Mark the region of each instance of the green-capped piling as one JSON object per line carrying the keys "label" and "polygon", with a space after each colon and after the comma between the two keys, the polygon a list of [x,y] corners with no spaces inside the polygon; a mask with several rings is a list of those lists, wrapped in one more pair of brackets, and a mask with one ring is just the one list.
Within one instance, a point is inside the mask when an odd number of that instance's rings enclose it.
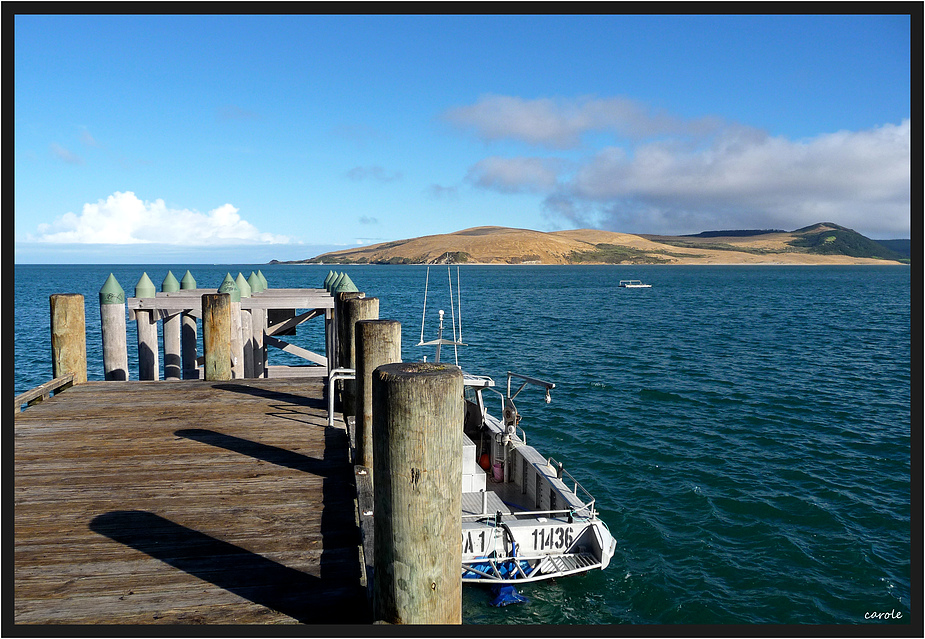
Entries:
{"label": "green-capped piling", "polygon": [[[181,335],[182,331],[182,320],[181,313],[177,312],[169,315],[163,319],[163,329],[162,333],[164,357],[164,378],[174,380],[182,379]],[[161,292],[166,293],[177,293],[180,289],[180,283],[169,270],[161,285]]]}
{"label": "green-capped piling", "polygon": [[[197,320],[194,314],[185,310],[182,314],[181,327],[181,343],[182,375],[184,379],[194,379],[199,377],[199,372],[197,362],[198,337]],[[197,289],[197,282],[188,269],[180,281],[180,290],[193,290]]]}
{"label": "green-capped piling", "polygon": [[[135,315],[137,332],[138,352],[139,379],[149,381],[159,379],[159,356],[157,326],[157,317],[153,310],[137,309]],[[152,298],[156,297],[156,288],[145,271],[135,286],[135,297],[141,299]]]}
{"label": "green-capped piling", "polygon": [[128,368],[126,334],[126,302],[125,293],[114,274],[110,274],[99,292],[104,379],[108,381],[128,381]]}
{"label": "green-capped piling", "polygon": [[[251,308],[252,338],[253,376],[257,378],[264,378],[266,374],[266,348],[264,344],[264,334],[267,324],[267,309],[261,308]],[[263,281],[253,270],[247,280],[252,295],[257,295],[265,290]]]}
{"label": "green-capped piling", "polygon": [[[241,308],[241,334],[243,354],[243,375],[246,379],[255,377],[254,354],[253,321],[251,309],[247,309]],[[241,299],[251,298],[251,286],[240,271],[234,282],[240,291]]]}

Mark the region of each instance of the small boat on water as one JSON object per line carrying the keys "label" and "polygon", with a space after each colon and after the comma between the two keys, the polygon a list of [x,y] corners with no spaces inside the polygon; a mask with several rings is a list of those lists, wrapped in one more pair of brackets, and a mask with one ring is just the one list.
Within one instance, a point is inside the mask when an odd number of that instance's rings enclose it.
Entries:
{"label": "small boat on water", "polygon": [[653,286],[650,284],[645,284],[638,280],[620,280],[618,286],[625,288],[650,288]]}
{"label": "small boat on water", "polygon": [[[462,529],[462,583],[516,584],[555,578],[608,567],[616,548],[616,541],[596,511],[595,500],[564,467],[563,462],[543,455],[528,443],[526,434],[520,425],[521,417],[512,400],[528,385],[544,389],[547,404],[555,384],[508,371],[506,394],[497,392],[493,378],[464,372],[465,416],[463,422]],[[438,339],[430,342],[423,342],[423,317],[421,346],[435,346],[438,363],[441,346],[462,346],[461,319],[457,335],[454,315],[453,340],[443,340],[444,311],[440,310]],[[492,394],[498,402],[501,418],[495,417],[487,410]],[[512,382],[519,385],[512,394]]]}

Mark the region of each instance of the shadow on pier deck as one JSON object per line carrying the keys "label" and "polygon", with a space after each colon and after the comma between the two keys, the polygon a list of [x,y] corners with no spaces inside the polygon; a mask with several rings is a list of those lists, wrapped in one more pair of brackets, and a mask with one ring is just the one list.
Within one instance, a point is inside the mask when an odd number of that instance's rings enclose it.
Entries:
{"label": "shadow on pier deck", "polygon": [[80,384],[15,416],[15,624],[236,624],[365,623],[369,621],[361,569],[353,476],[345,429],[328,427],[321,379],[246,379],[221,382],[89,382]]}

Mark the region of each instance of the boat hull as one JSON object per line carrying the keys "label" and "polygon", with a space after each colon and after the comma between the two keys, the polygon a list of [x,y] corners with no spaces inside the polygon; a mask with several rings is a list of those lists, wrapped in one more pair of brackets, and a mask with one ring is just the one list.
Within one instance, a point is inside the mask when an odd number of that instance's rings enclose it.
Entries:
{"label": "boat hull", "polygon": [[499,521],[497,515],[480,522],[464,522],[462,540],[463,549],[462,574],[463,583],[526,583],[607,568],[616,548],[616,541],[601,520],[580,521],[541,517],[518,519],[502,516]]}

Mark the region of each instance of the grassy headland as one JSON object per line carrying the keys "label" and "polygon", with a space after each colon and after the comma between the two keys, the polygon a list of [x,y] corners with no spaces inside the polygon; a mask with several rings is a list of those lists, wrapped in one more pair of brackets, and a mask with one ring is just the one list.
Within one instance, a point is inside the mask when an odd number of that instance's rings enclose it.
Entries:
{"label": "grassy headland", "polygon": [[361,264],[863,264],[885,264],[910,263],[909,253],[903,254],[887,244],[874,241],[852,230],[830,223],[820,223],[790,232],[778,230],[714,231],[684,236],[637,235],[590,229],[548,232],[500,227],[479,227],[448,234],[427,236],[326,253],[312,258],[288,263]]}

